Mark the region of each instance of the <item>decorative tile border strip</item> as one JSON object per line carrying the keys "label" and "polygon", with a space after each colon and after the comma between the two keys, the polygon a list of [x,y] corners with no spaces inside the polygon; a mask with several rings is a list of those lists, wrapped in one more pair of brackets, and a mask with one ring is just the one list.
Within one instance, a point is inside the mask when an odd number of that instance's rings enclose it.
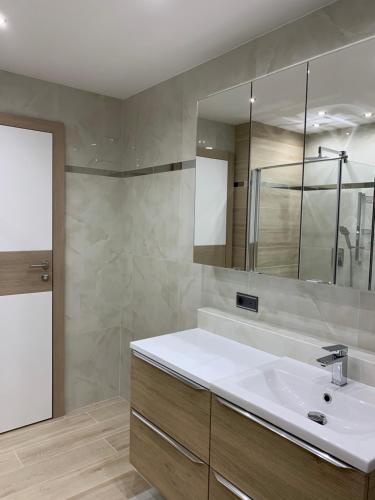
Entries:
{"label": "decorative tile border strip", "polygon": [[140,169],[136,169],[128,171],[109,170],[89,167],[82,167],[67,165],[65,167],[65,172],[76,173],[81,174],[103,176],[119,178],[127,178],[147,175],[151,175],[160,173],[177,171],[187,169],[195,168],[195,159],[181,162],[162,165]]}

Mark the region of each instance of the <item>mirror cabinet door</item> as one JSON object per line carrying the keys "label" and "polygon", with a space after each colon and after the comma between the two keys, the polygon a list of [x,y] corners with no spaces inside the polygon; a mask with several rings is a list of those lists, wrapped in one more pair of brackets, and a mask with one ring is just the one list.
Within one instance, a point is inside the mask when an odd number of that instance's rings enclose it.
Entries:
{"label": "mirror cabinet door", "polygon": [[363,42],[316,59],[309,63],[309,75],[306,126],[305,173],[302,218],[300,275],[302,279],[319,280],[353,288],[368,289],[374,286],[371,282],[373,250],[373,222],[375,159],[375,40]]}
{"label": "mirror cabinet door", "polygon": [[234,268],[244,270],[246,263],[247,201],[249,166],[249,131],[251,84],[246,84],[204,99],[198,103],[195,217],[194,248],[194,262],[220,267]]}
{"label": "mirror cabinet door", "polygon": [[374,220],[375,160],[375,39],[371,39],[304,63],[258,79],[253,82],[219,93],[199,102],[197,143],[194,262],[216,266],[249,270],[272,275],[351,287],[366,290],[375,290]]}
{"label": "mirror cabinet door", "polygon": [[251,198],[251,212],[249,238],[249,260],[251,269],[262,273],[298,279],[301,202],[301,191],[303,171],[307,64],[302,64],[257,80],[253,84],[251,116],[250,166],[252,175]]}

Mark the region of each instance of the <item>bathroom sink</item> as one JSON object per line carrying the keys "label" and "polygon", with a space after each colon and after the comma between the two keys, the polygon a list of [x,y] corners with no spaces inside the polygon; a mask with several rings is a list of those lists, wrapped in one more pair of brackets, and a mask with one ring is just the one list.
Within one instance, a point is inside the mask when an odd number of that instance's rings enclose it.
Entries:
{"label": "bathroom sink", "polygon": [[[366,472],[375,468],[375,389],[366,385],[349,380],[347,385],[342,387],[331,384],[331,373],[329,369],[325,370],[288,358],[282,358],[249,371],[243,372],[229,379],[217,381],[212,389],[214,393],[317,447]],[[324,424],[309,419],[309,411],[324,415]]]}

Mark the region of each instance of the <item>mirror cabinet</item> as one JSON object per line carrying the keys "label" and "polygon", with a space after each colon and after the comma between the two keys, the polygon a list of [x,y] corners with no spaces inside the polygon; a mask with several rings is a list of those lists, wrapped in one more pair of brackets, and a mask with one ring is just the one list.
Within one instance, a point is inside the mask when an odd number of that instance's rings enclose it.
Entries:
{"label": "mirror cabinet", "polygon": [[334,284],[366,290],[375,290],[374,254],[375,116],[375,39],[370,39],[208,97],[198,102],[194,252],[193,262],[321,283]]}

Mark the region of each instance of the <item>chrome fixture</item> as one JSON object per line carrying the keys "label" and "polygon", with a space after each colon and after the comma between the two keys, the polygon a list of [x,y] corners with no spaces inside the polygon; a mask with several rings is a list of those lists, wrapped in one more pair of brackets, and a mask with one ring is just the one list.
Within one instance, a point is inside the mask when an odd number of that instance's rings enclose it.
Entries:
{"label": "chrome fixture", "polygon": [[340,226],[339,231],[340,229],[340,233],[344,236],[349,252],[350,265],[349,272],[349,277],[350,281],[349,283],[350,287],[353,287],[353,256],[352,251],[355,247],[352,244],[350,238],[350,234],[348,228],[345,226]]}
{"label": "chrome fixture", "polygon": [[343,386],[347,384],[347,377],[348,355],[348,346],[340,344],[322,347],[325,350],[331,352],[331,354],[317,359],[316,361],[324,367],[328,366],[332,366],[332,378],[331,382],[336,385]]}
{"label": "chrome fixture", "polygon": [[322,413],[315,411],[312,411],[308,412],[308,418],[313,421],[321,425],[325,425],[327,422],[327,417]]}

